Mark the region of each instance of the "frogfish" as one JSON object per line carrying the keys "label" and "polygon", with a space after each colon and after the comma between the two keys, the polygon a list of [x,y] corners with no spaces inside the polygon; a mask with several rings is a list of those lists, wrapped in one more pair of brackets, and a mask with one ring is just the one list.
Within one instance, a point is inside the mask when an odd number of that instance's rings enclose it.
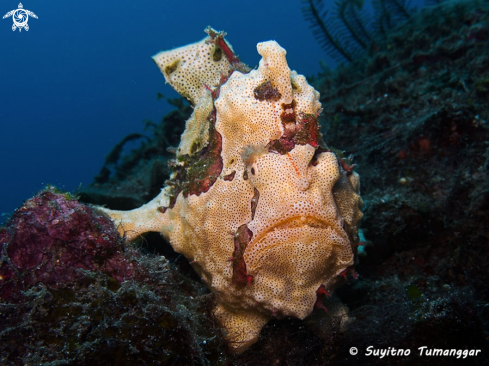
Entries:
{"label": "frogfish", "polygon": [[193,105],[193,113],[188,120],[175,156],[170,162],[172,173],[157,197],[141,207],[130,211],[118,211],[100,207],[113,221],[128,243],[145,232],[158,232],[171,244],[175,251],[185,256],[215,298],[213,312],[232,351],[240,354],[256,341],[263,326],[272,318],[295,317],[303,320],[312,312],[325,293],[329,293],[345,281],[345,273],[353,268],[359,239],[358,226],[362,215],[359,176],[325,144],[318,122],[321,106],[318,92],[307,82],[305,77],[289,69],[285,50],[275,41],[259,42],[256,49],[262,57],[256,69],[251,69],[239,60],[223,33],[208,27],[203,41],[159,53],[152,57],[169,84]]}

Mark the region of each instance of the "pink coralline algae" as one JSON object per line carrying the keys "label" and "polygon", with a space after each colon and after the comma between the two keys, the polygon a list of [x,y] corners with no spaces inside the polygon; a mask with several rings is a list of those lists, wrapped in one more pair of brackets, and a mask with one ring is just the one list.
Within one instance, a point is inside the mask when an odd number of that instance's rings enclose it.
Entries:
{"label": "pink coralline algae", "polygon": [[1,250],[0,273],[0,298],[7,300],[16,300],[21,292],[38,283],[42,283],[49,286],[56,286],[68,284],[81,276],[81,270],[100,271],[120,282],[132,276],[134,271],[131,264],[124,258],[120,238],[111,220],[66,195],[60,194],[49,188],[25,202],[23,206],[16,210],[6,227],[0,228],[0,246]]}

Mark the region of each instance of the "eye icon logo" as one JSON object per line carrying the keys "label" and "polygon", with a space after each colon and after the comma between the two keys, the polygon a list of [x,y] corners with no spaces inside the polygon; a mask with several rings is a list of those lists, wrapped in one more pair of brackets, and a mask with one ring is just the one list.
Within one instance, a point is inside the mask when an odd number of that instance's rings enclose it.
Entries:
{"label": "eye icon logo", "polygon": [[12,16],[13,21],[12,30],[14,31],[18,28],[20,33],[23,27],[27,32],[29,29],[29,27],[27,23],[28,21],[29,16],[30,16],[37,19],[38,17],[32,12],[28,10],[23,9],[23,7],[22,3],[19,3],[18,8],[11,11],[4,15],[3,18],[4,19],[8,17]]}

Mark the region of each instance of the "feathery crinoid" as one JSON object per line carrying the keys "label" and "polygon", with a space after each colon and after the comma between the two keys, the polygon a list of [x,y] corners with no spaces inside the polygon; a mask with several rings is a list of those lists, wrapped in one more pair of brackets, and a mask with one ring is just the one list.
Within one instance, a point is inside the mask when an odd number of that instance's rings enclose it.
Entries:
{"label": "feathery crinoid", "polygon": [[386,38],[389,30],[408,19],[414,11],[409,4],[409,0],[371,0],[375,14],[371,14],[363,9],[365,0],[335,0],[333,15],[328,15],[328,10],[325,10],[325,2],[321,0],[303,0],[304,5],[303,12],[306,20],[310,22],[315,37],[326,52],[330,53],[333,58],[338,61],[346,61],[350,62],[370,48],[377,40]]}
{"label": "feathery crinoid", "polygon": [[324,9],[324,2],[321,0],[303,0],[304,6],[302,10],[306,20],[310,22],[313,33],[316,39],[326,52],[330,53],[335,60],[339,60],[351,62],[353,59],[354,53],[342,36],[341,27],[338,27],[337,21],[331,17],[328,17],[328,11]]}
{"label": "feathery crinoid", "polygon": [[376,20],[374,22],[377,32],[385,38],[389,30],[410,18],[414,12],[414,8],[410,7],[410,0],[373,0],[372,4],[374,8]]}
{"label": "feathery crinoid", "polygon": [[344,26],[343,31],[339,30],[344,34],[345,38],[351,37],[355,44],[353,47],[361,48],[363,50],[367,49],[373,41],[373,37],[368,29],[369,21],[365,12],[362,11],[364,0],[337,0],[335,3],[335,17],[340,20]]}
{"label": "feathery crinoid", "polygon": [[332,16],[328,16],[328,11],[324,10],[325,4],[323,0],[303,0],[304,5],[303,12],[305,17],[310,23],[316,38],[326,52],[330,53],[335,60],[351,62],[356,57],[369,48],[373,41],[373,37],[369,29],[369,21],[366,13],[362,9],[364,4],[364,0],[337,0],[334,5],[334,12]]}

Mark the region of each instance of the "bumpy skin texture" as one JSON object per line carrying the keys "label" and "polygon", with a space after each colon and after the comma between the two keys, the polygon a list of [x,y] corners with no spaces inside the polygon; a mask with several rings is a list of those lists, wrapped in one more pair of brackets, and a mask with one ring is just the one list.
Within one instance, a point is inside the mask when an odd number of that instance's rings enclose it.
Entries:
{"label": "bumpy skin texture", "polygon": [[306,318],[315,307],[318,289],[332,290],[345,279],[340,274],[354,264],[354,254],[358,241],[358,223],[361,217],[358,174],[344,171],[335,154],[324,147],[317,124],[317,116],[320,112],[319,93],[310,86],[304,77],[289,69],[285,57],[286,51],[274,41],[259,43],[257,47],[262,59],[257,70],[240,72],[231,64],[212,56],[222,48],[231,47],[213,30],[206,39],[195,44],[158,54],[154,58],[169,83],[195,104],[195,113],[189,120],[174,163],[175,170],[168,184],[154,200],[136,210],[125,212],[105,209],[128,241],[147,231],[159,231],[172,245],[174,249],[188,258],[216,298],[215,314],[224,329],[231,348],[237,352],[243,351],[257,340],[261,329],[272,316]]}

